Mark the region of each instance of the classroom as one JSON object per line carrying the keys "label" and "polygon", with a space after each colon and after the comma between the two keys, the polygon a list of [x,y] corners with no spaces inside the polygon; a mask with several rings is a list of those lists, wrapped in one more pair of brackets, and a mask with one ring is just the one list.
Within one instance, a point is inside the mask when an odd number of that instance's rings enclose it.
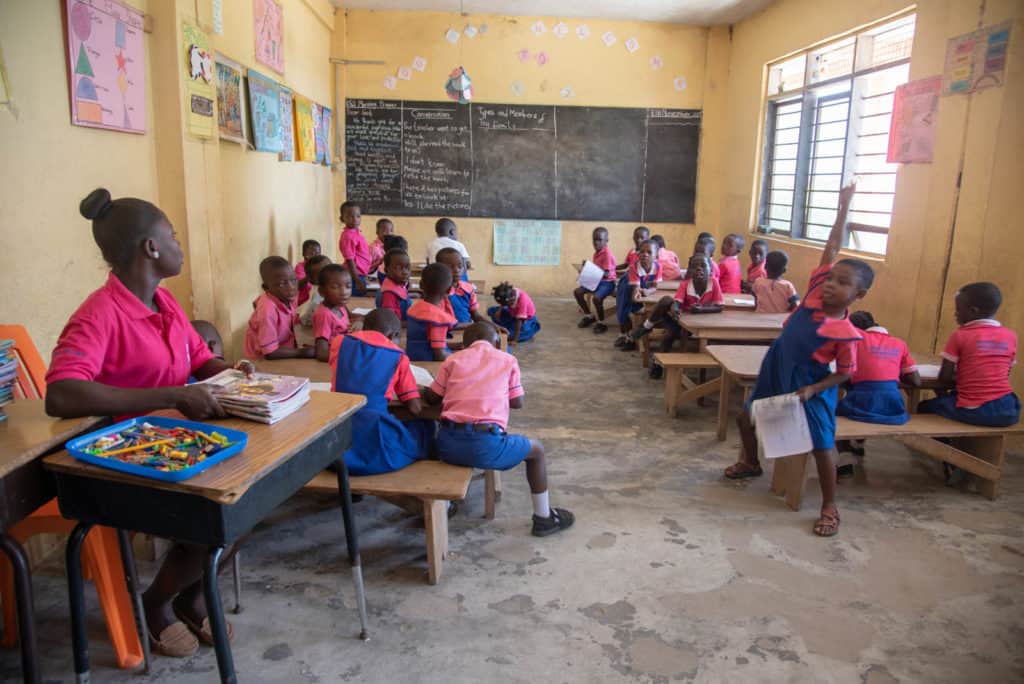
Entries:
{"label": "classroom", "polygon": [[1024,0],[213,0],[2,0],[0,7],[0,190],[5,242],[0,269],[0,681],[51,682],[858,682],[1024,681],[1024,471],[1017,336],[1024,323],[1024,213],[1015,208],[1024,175]]}

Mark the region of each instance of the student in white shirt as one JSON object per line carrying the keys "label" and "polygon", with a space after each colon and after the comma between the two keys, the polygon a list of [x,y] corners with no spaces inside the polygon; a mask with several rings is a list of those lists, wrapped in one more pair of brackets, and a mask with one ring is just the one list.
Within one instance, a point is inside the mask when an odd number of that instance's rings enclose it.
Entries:
{"label": "student in white shirt", "polygon": [[426,251],[426,263],[435,263],[437,253],[443,248],[452,248],[460,253],[465,263],[465,269],[464,273],[470,269],[470,258],[464,245],[458,241],[456,225],[450,218],[441,218],[435,223],[436,238],[427,244]]}

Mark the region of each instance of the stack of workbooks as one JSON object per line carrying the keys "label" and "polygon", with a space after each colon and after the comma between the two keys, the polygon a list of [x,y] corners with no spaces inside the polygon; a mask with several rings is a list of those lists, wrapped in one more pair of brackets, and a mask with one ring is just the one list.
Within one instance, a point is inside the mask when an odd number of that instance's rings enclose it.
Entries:
{"label": "stack of workbooks", "polygon": [[13,400],[13,392],[15,383],[17,379],[18,361],[13,349],[13,340],[0,340],[0,421],[7,420],[2,408]]}
{"label": "stack of workbooks", "polygon": [[228,414],[262,423],[273,424],[293,413],[309,401],[310,386],[308,378],[258,373],[248,376],[238,370],[226,370],[204,381],[211,389],[220,404]]}

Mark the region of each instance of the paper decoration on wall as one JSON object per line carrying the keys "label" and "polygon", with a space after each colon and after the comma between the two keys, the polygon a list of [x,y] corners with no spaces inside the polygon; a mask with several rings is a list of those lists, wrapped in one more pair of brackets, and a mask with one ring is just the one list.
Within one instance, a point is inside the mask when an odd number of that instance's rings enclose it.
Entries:
{"label": "paper decoration on wall", "polygon": [[70,84],[71,124],[136,133],[145,133],[146,116],[144,47],[143,38],[143,14],[114,0],[67,0],[65,4]]}
{"label": "paper decoration on wall", "polygon": [[470,39],[474,38],[477,34],[477,29],[471,25],[467,25],[463,31],[463,35]]}
{"label": "paper decoration on wall", "polygon": [[520,81],[517,80],[512,82],[511,87],[512,94],[518,97],[522,96],[525,91],[524,84]]}
{"label": "paper decoration on wall", "polygon": [[687,81],[685,77],[676,77],[673,81],[674,88],[678,91],[684,91],[687,87]]}
{"label": "paper decoration on wall", "polygon": [[203,138],[212,138],[215,132],[214,103],[216,92],[212,54],[209,48],[208,36],[196,26],[186,22],[183,27],[186,80],[186,98],[187,128],[192,135]]}
{"label": "paper decoration on wall", "polygon": [[386,89],[391,90],[395,90],[398,84],[397,78],[393,76],[388,76],[384,78],[383,84]]}
{"label": "paper decoration on wall", "polygon": [[552,29],[552,33],[558,38],[563,38],[567,36],[569,32],[569,28],[565,23],[560,21]]}
{"label": "paper decoration on wall", "polygon": [[522,49],[517,52],[517,56],[520,61],[524,63],[531,59],[531,52],[527,49]]}
{"label": "paper decoration on wall", "polygon": [[635,53],[640,47],[638,40],[634,37],[630,37],[630,38],[626,40],[624,44],[628,52],[631,54]]}
{"label": "paper decoration on wall", "polygon": [[223,0],[212,0],[212,14],[213,30],[216,35],[223,35]]}
{"label": "paper decoration on wall", "polygon": [[509,220],[494,220],[493,225],[494,250],[493,254],[494,264],[501,265],[556,266],[560,264],[562,223],[559,221]]}
{"label": "paper decoration on wall", "polygon": [[398,69],[397,73],[397,77],[402,80],[411,80],[412,76],[412,69],[407,66],[403,66]]}
{"label": "paper decoration on wall", "polygon": [[606,47],[611,47],[617,40],[615,36],[611,31],[606,31],[601,37],[602,42],[604,43]]}
{"label": "paper decoration on wall", "polygon": [[1012,22],[1008,21],[996,25],[985,27],[977,31],[952,38],[947,44],[942,91],[944,95],[969,93],[981,89],[1003,85],[1010,32]]}
{"label": "paper decoration on wall", "polygon": [[279,85],[279,95],[282,138],[282,150],[279,156],[280,161],[293,161],[295,158],[295,136],[293,96],[291,90]]}
{"label": "paper decoration on wall", "polygon": [[663,66],[663,60],[660,55],[655,55],[650,58],[650,65],[653,70],[660,70]]}
{"label": "paper decoration on wall", "polygon": [[459,40],[461,34],[450,27],[446,32],[445,37],[449,43],[454,44]]}
{"label": "paper decoration on wall", "polygon": [[310,104],[314,141],[314,163],[321,164],[323,157],[323,150],[320,130],[321,124],[321,115],[322,109],[320,105],[314,101]]}
{"label": "paper decoration on wall", "polygon": [[330,133],[330,129],[332,117],[332,113],[330,109],[321,105],[320,108],[320,117],[319,124],[316,129],[316,145],[317,161],[325,166],[331,166]]}
{"label": "paper decoration on wall", "polygon": [[413,59],[412,64],[412,68],[420,72],[424,72],[427,66],[427,60],[422,57],[418,56]]}
{"label": "paper decoration on wall", "polygon": [[313,124],[312,109],[313,103],[308,99],[297,94],[294,95],[295,129],[297,158],[301,161],[315,162],[316,158],[315,130]]}
{"label": "paper decoration on wall", "polygon": [[578,26],[575,32],[578,38],[582,40],[588,38],[590,35],[590,28],[585,24],[581,24],[583,25]]}
{"label": "paper decoration on wall", "polygon": [[485,34],[489,31],[489,26],[486,24],[481,24],[478,29],[479,33],[481,34]]}
{"label": "paper decoration on wall", "polygon": [[254,145],[258,151],[263,151],[279,153],[283,151],[283,134],[281,130],[280,101],[279,87],[277,83],[265,77],[252,69],[248,69],[248,78],[249,100],[251,114]]}
{"label": "paper decoration on wall", "polygon": [[243,75],[240,65],[222,56],[218,55],[215,66],[218,122],[219,138],[243,144],[247,142],[244,129],[245,116],[242,92]]}
{"label": "paper decoration on wall", "polygon": [[568,99],[574,96],[575,93],[571,86],[565,86],[560,92],[561,97],[564,99]]}
{"label": "paper decoration on wall", "polygon": [[281,6],[274,0],[254,0],[254,19],[256,60],[280,73],[284,73],[283,60],[283,14]]}
{"label": "paper decoration on wall", "polygon": [[547,28],[542,20],[538,20],[531,26],[531,30],[535,36],[540,36],[547,32]]}
{"label": "paper decoration on wall", "polygon": [[549,59],[548,55],[544,51],[537,53],[535,58],[538,65],[543,66],[548,63]]}
{"label": "paper decoration on wall", "polygon": [[887,155],[887,163],[932,163],[936,128],[938,103],[942,82],[942,76],[936,76],[900,85],[895,89]]}
{"label": "paper decoration on wall", "polygon": [[449,98],[461,104],[465,104],[472,100],[472,91],[471,80],[462,66],[457,66],[450,74],[445,86],[446,93]]}

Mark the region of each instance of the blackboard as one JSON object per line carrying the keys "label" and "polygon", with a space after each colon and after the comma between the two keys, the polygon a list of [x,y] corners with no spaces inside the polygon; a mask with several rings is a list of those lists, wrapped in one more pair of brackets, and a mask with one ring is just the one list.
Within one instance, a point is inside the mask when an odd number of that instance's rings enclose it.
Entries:
{"label": "blackboard", "polygon": [[365,214],[474,216],[478,217],[693,223],[701,110],[543,106],[348,99],[346,105],[347,200],[358,202]]}

